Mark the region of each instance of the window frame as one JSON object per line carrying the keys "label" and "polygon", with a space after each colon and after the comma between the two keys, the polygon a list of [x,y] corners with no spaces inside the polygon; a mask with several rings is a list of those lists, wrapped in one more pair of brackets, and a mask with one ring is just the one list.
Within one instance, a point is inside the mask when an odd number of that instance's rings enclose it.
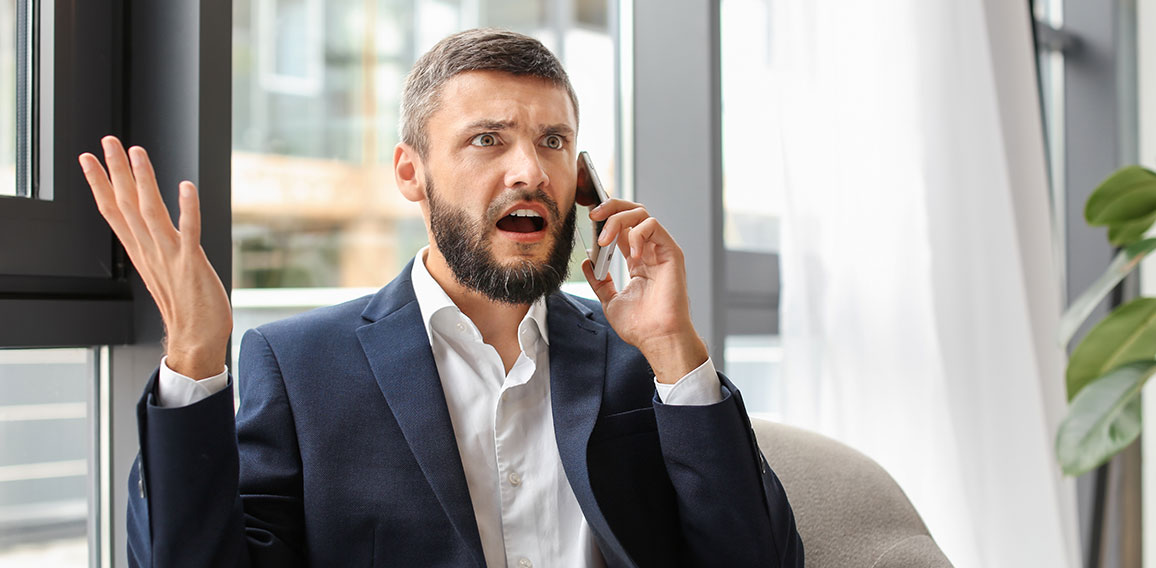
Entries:
{"label": "window frame", "polygon": [[[778,253],[727,250],[723,236],[724,220],[722,166],[720,0],[692,0],[673,12],[659,3],[622,1],[624,38],[619,42],[624,45],[623,94],[623,121],[624,175],[635,197],[677,237],[686,257],[689,300],[696,328],[706,341],[717,369],[725,369],[725,342],[727,335],[777,335],[779,331],[780,265]],[[682,154],[675,156],[670,145],[643,143],[648,140],[676,140],[686,142]],[[701,38],[706,44],[688,42],[685,38]],[[662,26],[646,25],[655,21],[664,21]]]}
{"label": "window frame", "polygon": [[[1048,148],[1059,265],[1065,307],[1105,271],[1115,253],[1101,229],[1088,226],[1083,217],[1084,203],[1098,184],[1118,167],[1138,161],[1138,115],[1136,3],[1107,0],[1028,0],[1029,11],[1038,4],[1048,4],[1043,18],[1036,12],[1034,36],[1037,53],[1048,55],[1050,70],[1058,75],[1047,85],[1042,72],[1037,68]],[[1088,567],[1126,565],[1138,556],[1141,525],[1139,508],[1128,506],[1140,491],[1139,444],[1134,444],[1108,463],[1076,480],[1080,535],[1085,556],[1080,562]],[[1112,307],[1139,294],[1139,275],[1132,275],[1107,299],[1099,304],[1077,334],[1077,340],[1107,315]],[[1057,107],[1048,110],[1045,89],[1049,89]]]}
{"label": "window frame", "polygon": [[[632,163],[628,184],[634,189],[634,200],[643,204],[677,238],[686,260],[688,294],[696,330],[705,339],[716,367],[725,368],[725,254],[723,230],[721,130],[720,17],[719,0],[688,0],[676,11],[661,3],[624,1],[629,12],[629,36],[619,43],[629,43],[633,76],[623,78],[631,84],[628,114],[630,140],[622,141],[628,152],[623,163]],[[650,144],[646,141],[680,139],[684,145]],[[665,22],[661,27],[650,24],[657,21]],[[699,44],[686,38],[699,38]]]}
{"label": "window frame", "polygon": [[157,171],[163,199],[175,217],[178,181],[188,179],[199,185],[203,227],[202,247],[228,288],[231,282],[231,3],[190,0],[131,3],[126,0],[42,0],[51,18],[52,41],[40,47],[40,54],[53,64],[50,74],[41,77],[42,112],[38,118],[44,133],[38,145],[42,194],[51,194],[52,200],[0,197],[0,242],[21,244],[0,248],[0,348],[99,346],[100,373],[93,386],[91,436],[93,508],[90,512],[96,538],[90,538],[90,565],[126,566],[126,483],[137,449],[136,406],[144,386],[161,357],[163,328],[155,305],[108,226],[100,216],[76,160],[83,151],[99,153],[101,136],[115,134],[128,144],[147,146]]}
{"label": "window frame", "polygon": [[[95,150],[103,134],[121,132],[120,109],[115,104],[120,94],[122,42],[119,34],[120,2],[38,1],[40,30],[32,50],[39,76],[39,90],[34,98],[33,137],[27,144],[34,147],[32,163],[38,165],[38,182],[31,180],[34,196],[0,197],[0,242],[18,244],[0,247],[0,306],[0,345],[7,347],[57,347],[129,342],[131,336],[130,315],[132,304],[124,257],[108,226],[99,216],[75,157],[82,152]],[[54,96],[58,93],[81,93],[85,96]]]}

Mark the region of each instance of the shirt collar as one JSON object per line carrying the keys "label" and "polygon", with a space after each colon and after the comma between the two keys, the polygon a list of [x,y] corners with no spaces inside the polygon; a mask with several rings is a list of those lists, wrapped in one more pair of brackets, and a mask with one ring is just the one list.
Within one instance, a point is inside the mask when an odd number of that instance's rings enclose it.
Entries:
{"label": "shirt collar", "polygon": [[[425,261],[429,247],[428,245],[418,252],[412,264],[411,277],[415,295],[419,305],[427,335],[432,340],[432,318],[440,311],[449,309],[461,313],[461,311],[428,271]],[[519,329],[523,328],[528,320],[536,326],[543,341],[549,344],[546,320],[546,299],[544,296],[532,304],[519,325]]]}

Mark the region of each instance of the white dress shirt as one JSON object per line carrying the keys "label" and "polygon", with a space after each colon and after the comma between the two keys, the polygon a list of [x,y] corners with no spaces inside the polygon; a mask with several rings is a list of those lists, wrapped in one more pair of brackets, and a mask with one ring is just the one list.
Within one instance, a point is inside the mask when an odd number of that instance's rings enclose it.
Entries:
{"label": "white dress shirt", "polygon": [[[555,438],[550,397],[549,338],[544,297],[532,305],[518,326],[519,356],[508,374],[496,349],[484,342],[475,324],[461,312],[425,268],[425,248],[414,261],[411,277],[443,388],[479,532],[487,567],[522,568],[564,566],[604,566],[603,559],[565,475]],[[720,384],[710,359],[673,385],[654,382],[660,399],[666,404],[712,404],[721,400]],[[162,359],[158,397],[162,407],[183,406],[205,398],[227,386],[227,371],[199,382],[172,371]]]}

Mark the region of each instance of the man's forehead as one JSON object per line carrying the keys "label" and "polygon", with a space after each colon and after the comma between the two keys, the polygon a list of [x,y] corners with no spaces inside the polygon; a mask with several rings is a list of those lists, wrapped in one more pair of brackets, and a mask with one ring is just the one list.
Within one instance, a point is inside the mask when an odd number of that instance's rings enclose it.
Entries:
{"label": "man's forehead", "polygon": [[510,128],[519,127],[539,130],[551,127],[563,126],[572,131],[577,129],[576,119],[573,106],[566,89],[546,79],[530,76],[519,76],[504,72],[490,71],[471,71],[458,74],[445,83],[442,87],[437,108],[432,118],[450,119],[459,127],[489,122]]}

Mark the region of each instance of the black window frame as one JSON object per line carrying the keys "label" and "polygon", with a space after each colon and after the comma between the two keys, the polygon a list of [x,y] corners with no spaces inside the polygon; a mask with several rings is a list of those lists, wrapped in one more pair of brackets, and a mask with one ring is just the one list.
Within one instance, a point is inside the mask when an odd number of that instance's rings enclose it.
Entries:
{"label": "black window frame", "polygon": [[[33,39],[34,75],[51,72],[51,77],[40,77],[33,82],[52,86],[49,92],[33,92],[32,139],[18,142],[32,146],[33,175],[26,181],[37,189],[30,196],[0,197],[0,256],[0,347],[43,347],[130,343],[131,337],[132,294],[123,253],[107,225],[100,217],[75,159],[81,152],[97,150],[101,135],[123,133],[123,113],[117,102],[123,98],[123,11],[120,2],[51,1],[33,3],[36,13],[51,7],[46,23],[38,15],[33,18],[39,25]],[[50,115],[52,127],[41,131],[36,127],[42,116]],[[43,155],[44,141],[51,143],[51,155]],[[45,177],[37,183],[38,163]],[[51,199],[39,199],[36,194],[51,195]],[[45,67],[41,54],[52,60]]]}
{"label": "black window frame", "polygon": [[131,0],[38,0],[52,6],[53,97],[43,105],[52,121],[52,154],[38,156],[51,176],[51,187],[41,187],[51,200],[16,197],[0,197],[0,348],[99,347],[100,370],[93,397],[93,450],[99,457],[96,472],[90,472],[101,496],[90,515],[99,521],[99,541],[90,543],[93,564],[127,566],[124,514],[127,501],[126,481],[137,451],[136,405],[144,385],[161,358],[163,329],[157,308],[108,226],[99,215],[76,159],[84,151],[100,154],[100,139],[107,134],[117,135],[128,145],[144,145],[156,167],[162,198],[175,218],[178,182],[188,179],[198,184],[202,219],[202,246],[228,290],[231,283],[231,93],[232,3],[225,0],[166,0],[162,2],[135,2]]}

